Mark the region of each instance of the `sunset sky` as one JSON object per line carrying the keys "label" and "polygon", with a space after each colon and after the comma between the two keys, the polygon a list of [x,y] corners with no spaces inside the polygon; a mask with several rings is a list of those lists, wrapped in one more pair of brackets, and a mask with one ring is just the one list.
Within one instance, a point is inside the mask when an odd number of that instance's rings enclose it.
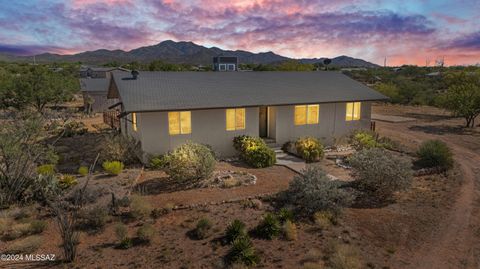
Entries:
{"label": "sunset sky", "polygon": [[387,56],[389,65],[412,64],[424,65],[428,57],[432,65],[436,58],[444,56],[447,65],[480,63],[480,0],[340,0],[336,1],[326,0],[230,0],[72,0],[68,1],[26,0],[18,1],[0,0],[0,52],[21,55],[29,55],[47,52],[67,54],[104,48],[128,50],[143,46],[156,44],[167,39],[178,41],[191,41],[208,47],[215,46],[225,49],[240,49],[255,52],[271,51],[292,58],[331,57],[346,55],[364,59],[381,65]]}

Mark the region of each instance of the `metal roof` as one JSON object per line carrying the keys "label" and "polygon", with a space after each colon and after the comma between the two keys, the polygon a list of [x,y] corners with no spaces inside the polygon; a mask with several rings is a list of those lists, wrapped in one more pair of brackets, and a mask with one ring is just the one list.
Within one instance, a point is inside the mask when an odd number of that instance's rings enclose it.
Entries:
{"label": "metal roof", "polygon": [[358,101],[377,100],[388,99],[385,96],[338,72],[316,71],[314,72],[141,72],[136,80],[130,74],[123,72],[112,72],[114,82],[118,90],[119,95],[123,103],[125,112],[160,111],[177,110],[257,106],[264,105],[282,105]]}
{"label": "metal roof", "polygon": [[80,81],[81,91],[86,92],[95,92],[99,93],[104,92],[105,94],[108,92],[108,88],[110,80],[110,78],[81,78]]}

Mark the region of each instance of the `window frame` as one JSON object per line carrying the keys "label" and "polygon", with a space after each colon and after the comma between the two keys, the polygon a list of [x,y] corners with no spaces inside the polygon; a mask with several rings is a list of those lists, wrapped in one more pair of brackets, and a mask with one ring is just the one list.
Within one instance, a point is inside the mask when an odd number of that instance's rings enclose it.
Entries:
{"label": "window frame", "polygon": [[[227,71],[235,71],[235,64],[227,64]],[[229,68],[232,67],[232,69]]]}
{"label": "window frame", "polygon": [[[361,120],[362,116],[361,115],[362,102],[347,102],[346,104],[345,113],[346,111],[345,117],[345,121],[357,121]],[[349,104],[351,104],[351,113],[349,116]]]}
{"label": "window frame", "polygon": [[[167,113],[168,121],[168,129],[169,135],[173,136],[174,135],[185,135],[190,134],[192,133],[191,118],[191,111],[171,111]],[[189,114],[188,115],[188,131],[184,131],[184,128],[182,128],[182,114],[185,115]],[[175,117],[175,121],[177,121],[178,130],[171,130],[173,129],[171,126],[172,117]]]}
{"label": "window frame", "polygon": [[227,71],[227,64],[219,64],[219,71]]}
{"label": "window frame", "polygon": [[[228,131],[232,131],[245,130],[246,128],[246,109],[242,107],[238,107],[240,108],[229,108],[225,109],[225,130]],[[243,111],[243,122],[242,127],[238,127],[237,124],[237,111]],[[230,110],[231,112],[233,109],[233,128],[229,128],[229,121],[228,123],[229,118],[228,115]]]}
{"label": "window frame", "polygon": [[[306,104],[302,105],[295,105],[294,108],[294,125],[296,126],[311,125],[315,125],[319,124],[320,120],[319,115],[320,117],[319,111],[320,113],[320,104]],[[299,108],[301,107],[305,107],[305,111],[301,113],[304,113],[304,118],[305,120],[300,123],[297,122],[297,108],[301,109]],[[316,121],[314,122],[309,122],[310,108],[313,107],[317,107],[316,116]]]}

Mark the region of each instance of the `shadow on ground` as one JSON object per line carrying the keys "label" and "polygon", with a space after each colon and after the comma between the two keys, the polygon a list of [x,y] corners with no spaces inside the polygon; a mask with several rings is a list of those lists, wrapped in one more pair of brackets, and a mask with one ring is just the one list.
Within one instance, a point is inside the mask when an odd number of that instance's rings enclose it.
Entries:
{"label": "shadow on ground", "polygon": [[458,125],[457,126],[439,125],[431,125],[433,126],[427,125],[428,126],[422,125],[415,125],[408,128],[413,131],[418,131],[430,134],[444,135],[446,134],[467,135],[473,135],[475,136],[480,135],[480,133],[474,129],[468,129]]}

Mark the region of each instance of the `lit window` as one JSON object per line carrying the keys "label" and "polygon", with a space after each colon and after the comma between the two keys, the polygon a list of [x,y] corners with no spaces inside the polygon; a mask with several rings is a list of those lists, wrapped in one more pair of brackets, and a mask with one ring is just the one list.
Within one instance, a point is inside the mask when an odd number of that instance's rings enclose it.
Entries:
{"label": "lit window", "polygon": [[180,112],[168,112],[169,132],[170,135],[184,134],[188,134],[191,133],[191,112],[189,111],[182,111]]}
{"label": "lit window", "polygon": [[294,124],[297,125],[314,124],[318,124],[319,122],[319,106],[320,105],[317,104],[313,105],[301,105],[295,106]]}
{"label": "lit window", "polygon": [[346,104],[346,121],[360,120],[361,110],[361,102],[350,102]]}
{"label": "lit window", "polygon": [[245,129],[245,108],[238,108],[234,109],[226,109],[226,130],[228,131]]}
{"label": "lit window", "polygon": [[132,113],[132,127],[134,131],[137,131],[137,120],[136,113]]}

